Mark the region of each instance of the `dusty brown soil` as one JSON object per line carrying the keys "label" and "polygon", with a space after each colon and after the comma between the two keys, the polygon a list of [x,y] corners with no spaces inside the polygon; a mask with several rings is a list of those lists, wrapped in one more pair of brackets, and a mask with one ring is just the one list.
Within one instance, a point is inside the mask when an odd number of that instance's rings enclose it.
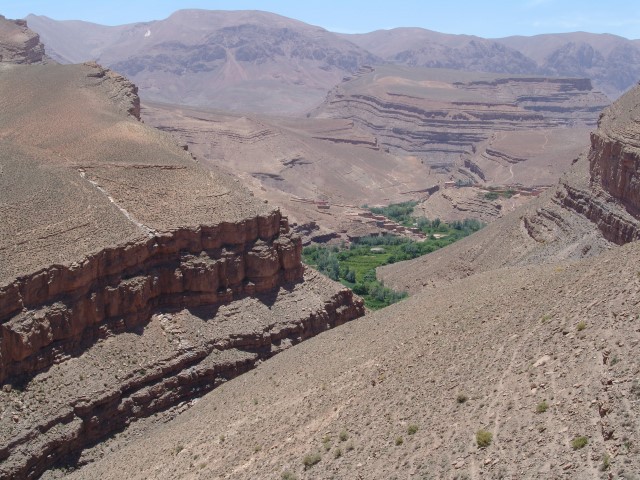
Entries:
{"label": "dusty brown soil", "polygon": [[[550,265],[498,269],[419,293],[403,302],[319,336],[263,364],[253,373],[234,380],[202,399],[189,412],[133,441],[130,446],[76,472],[71,478],[279,478],[285,471],[302,478],[609,478],[610,471],[619,478],[637,478],[640,404],[637,351],[640,340],[637,305],[640,295],[637,267],[640,257],[638,244],[631,244],[594,259]],[[487,448],[477,448],[474,435],[481,428],[493,433],[493,443]],[[306,454],[319,453],[319,464],[306,469],[303,463]],[[581,450],[572,449],[572,439],[586,435],[589,444]],[[600,472],[606,454],[610,459],[608,470]],[[545,413],[535,413],[543,401],[549,406]]]}

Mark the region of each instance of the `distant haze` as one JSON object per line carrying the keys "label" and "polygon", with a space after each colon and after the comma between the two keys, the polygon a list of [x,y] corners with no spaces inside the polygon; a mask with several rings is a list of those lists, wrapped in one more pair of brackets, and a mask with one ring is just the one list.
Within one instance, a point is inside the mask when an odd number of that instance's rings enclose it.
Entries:
{"label": "distant haze", "polygon": [[358,0],[340,2],[333,0],[322,2],[309,2],[238,0],[231,1],[195,0],[188,2],[173,0],[161,1],[151,0],[96,2],[84,2],[77,0],[50,2],[43,0],[10,0],[3,2],[0,13],[10,18],[24,18],[30,13],[47,16],[57,20],[82,20],[107,25],[114,25],[164,19],[178,9],[195,8],[218,10],[260,10],[272,12],[340,33],[364,33],[376,30],[400,27],[419,27],[447,33],[476,35],[491,38],[518,35],[531,35],[580,31],[596,33],[609,33],[632,39],[640,38],[640,3],[627,0],[611,0],[607,2],[586,0],[534,0],[479,2],[471,0],[462,0],[455,2],[427,2],[412,0],[395,3]]}

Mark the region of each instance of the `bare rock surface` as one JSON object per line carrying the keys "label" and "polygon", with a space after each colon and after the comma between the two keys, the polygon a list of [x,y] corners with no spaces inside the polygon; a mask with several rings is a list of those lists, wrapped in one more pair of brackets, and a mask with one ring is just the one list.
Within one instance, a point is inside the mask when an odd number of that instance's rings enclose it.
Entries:
{"label": "bare rock surface", "polygon": [[44,51],[45,53],[44,45],[40,42],[40,38],[38,34],[28,28],[25,20],[9,20],[0,14],[0,63],[27,64],[41,63],[45,60]]}
{"label": "bare rock surface", "polygon": [[312,113],[315,117],[350,119],[375,135],[380,143],[390,149],[423,156],[432,168],[446,168],[475,144],[486,140],[495,132],[595,126],[598,114],[610,102],[602,93],[594,91],[588,79],[515,76],[481,73],[470,73],[439,69],[421,69],[392,66],[361,69],[357,75],[344,81],[332,90],[323,104]]}

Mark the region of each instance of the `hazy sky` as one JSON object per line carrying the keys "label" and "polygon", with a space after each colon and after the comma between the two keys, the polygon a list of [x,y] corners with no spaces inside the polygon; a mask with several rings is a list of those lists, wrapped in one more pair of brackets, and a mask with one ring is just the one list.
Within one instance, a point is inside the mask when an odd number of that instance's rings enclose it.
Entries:
{"label": "hazy sky", "polygon": [[162,19],[179,9],[194,8],[229,10],[253,9],[274,12],[334,31],[354,33],[405,26],[415,26],[448,33],[465,33],[488,37],[499,37],[518,34],[523,35],[575,31],[579,30],[597,33],[611,33],[634,39],[640,39],[640,0],[513,0],[499,1],[477,0],[385,0],[326,0],[322,1],[306,0],[257,1],[243,0],[230,1],[196,0],[186,1],[166,0],[0,0],[0,13],[9,18],[21,18],[30,13],[45,15],[58,20],[77,19],[112,25]]}

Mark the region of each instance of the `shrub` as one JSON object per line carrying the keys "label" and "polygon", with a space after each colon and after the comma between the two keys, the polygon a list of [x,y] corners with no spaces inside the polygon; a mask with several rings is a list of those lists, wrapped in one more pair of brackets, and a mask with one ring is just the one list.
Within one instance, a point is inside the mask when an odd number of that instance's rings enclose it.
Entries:
{"label": "shrub", "polygon": [[466,402],[467,402],[468,398],[466,394],[462,393],[461,393],[457,395],[456,399],[457,403],[462,404]]}
{"label": "shrub", "polygon": [[283,480],[295,480],[298,478],[293,473],[289,471],[286,471],[282,473],[281,478]]}
{"label": "shrub", "polygon": [[348,439],[348,435],[347,431],[343,429],[339,434],[339,440],[342,442],[346,441]]}
{"label": "shrub", "polygon": [[399,436],[400,437],[396,437],[395,441],[395,445],[398,446],[402,445],[403,443],[403,438]]}
{"label": "shrub", "polygon": [[577,331],[581,331],[585,329],[586,327],[586,323],[584,321],[580,321],[577,325]]}
{"label": "shrub", "polygon": [[536,413],[542,413],[546,412],[548,408],[548,403],[545,401],[541,401],[536,407]]}
{"label": "shrub", "polygon": [[410,425],[409,424],[407,431],[408,435],[414,435],[418,430],[418,426],[414,424]]}
{"label": "shrub", "polygon": [[605,471],[609,469],[611,462],[611,458],[609,454],[607,453],[606,452],[603,456],[603,460],[601,466],[600,464],[600,469],[601,471]]}
{"label": "shrub", "polygon": [[311,453],[304,456],[303,461],[303,465],[305,466],[305,470],[315,465],[321,461],[321,457],[320,453],[314,452],[316,453]]}
{"label": "shrub", "polygon": [[351,441],[347,443],[345,448],[346,448],[347,451],[351,451],[354,450],[354,445],[352,441]]}
{"label": "shrub", "polygon": [[492,442],[493,436],[491,432],[482,429],[476,432],[476,441],[479,448],[485,448],[489,446]]}
{"label": "shrub", "polygon": [[341,457],[342,455],[342,450],[339,448],[337,448],[334,452],[334,458],[337,459]]}
{"label": "shrub", "polygon": [[574,450],[576,450],[580,449],[584,447],[588,444],[588,438],[585,436],[579,436],[575,438],[574,438],[571,443]]}

